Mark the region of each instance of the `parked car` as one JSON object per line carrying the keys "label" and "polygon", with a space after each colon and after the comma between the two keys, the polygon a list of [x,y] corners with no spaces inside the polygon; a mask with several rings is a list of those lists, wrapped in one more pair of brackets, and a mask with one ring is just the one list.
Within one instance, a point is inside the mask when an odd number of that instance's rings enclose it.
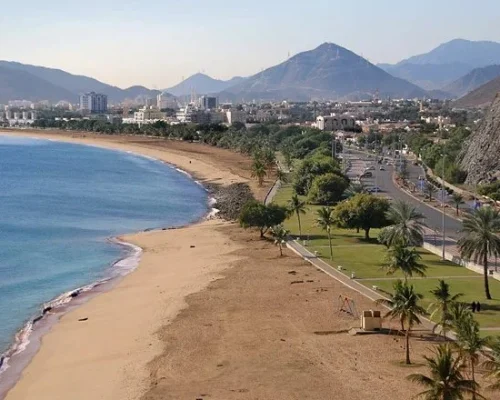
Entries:
{"label": "parked car", "polygon": [[360,177],[361,178],[369,178],[373,177],[373,173],[369,171],[367,171],[363,173]]}
{"label": "parked car", "polygon": [[366,190],[370,193],[377,193],[382,192],[382,189],[380,187],[376,186],[369,188]]}
{"label": "parked car", "polygon": [[380,166],[379,170],[381,171],[385,171],[385,170],[384,166]]}

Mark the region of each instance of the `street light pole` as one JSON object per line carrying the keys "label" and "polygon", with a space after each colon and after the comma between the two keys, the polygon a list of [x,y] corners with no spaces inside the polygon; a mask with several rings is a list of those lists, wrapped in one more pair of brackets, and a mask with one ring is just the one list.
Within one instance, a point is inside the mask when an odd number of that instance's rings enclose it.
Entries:
{"label": "street light pole", "polygon": [[445,212],[444,191],[444,183],[445,169],[445,165],[446,155],[443,155],[443,165],[442,169],[441,186],[442,208],[442,259],[444,262],[445,258],[445,245],[446,247],[445,240],[446,237],[445,232]]}

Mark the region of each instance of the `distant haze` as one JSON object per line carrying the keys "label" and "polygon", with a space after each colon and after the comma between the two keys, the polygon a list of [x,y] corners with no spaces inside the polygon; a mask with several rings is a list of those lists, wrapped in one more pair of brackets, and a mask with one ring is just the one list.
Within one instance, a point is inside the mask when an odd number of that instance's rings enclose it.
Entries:
{"label": "distant haze", "polygon": [[500,41],[500,1],[484,0],[478,3],[448,0],[437,1],[423,0],[411,3],[392,0],[347,2],[333,2],[329,0],[302,1],[290,0],[239,2],[217,2],[156,0],[144,1],[131,0],[126,2],[121,0],[74,2],[55,0],[48,2],[24,0],[21,7],[3,7],[0,17],[0,37],[5,39],[0,49],[0,59],[59,68],[75,74],[87,75],[123,88],[136,84],[159,89],[173,86],[194,73],[202,72],[222,81],[237,76],[249,76],[287,59],[288,52],[292,55],[313,48],[324,42],[333,42],[345,47],[375,63],[394,63],[414,55],[427,52],[441,43],[457,38]]}

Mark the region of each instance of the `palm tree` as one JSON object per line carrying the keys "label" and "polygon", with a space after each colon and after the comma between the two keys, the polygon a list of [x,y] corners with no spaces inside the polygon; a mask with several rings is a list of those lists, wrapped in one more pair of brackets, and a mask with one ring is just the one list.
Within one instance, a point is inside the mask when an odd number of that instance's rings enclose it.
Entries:
{"label": "palm tree", "polygon": [[419,301],[424,297],[420,294],[415,292],[413,285],[409,284],[398,279],[394,285],[394,292],[389,299],[381,299],[377,300],[377,303],[387,305],[390,309],[383,318],[390,317],[391,320],[396,319],[400,321],[403,331],[406,327],[405,335],[406,347],[406,364],[411,364],[410,357],[409,340],[412,327],[416,324],[420,324],[419,315],[425,315],[426,313],[425,309],[419,305]]}
{"label": "palm tree", "polygon": [[422,398],[428,400],[462,400],[468,395],[484,398],[477,393],[478,385],[472,380],[465,379],[463,374],[464,364],[461,355],[454,356],[451,346],[447,345],[439,345],[436,350],[433,357],[423,356],[430,371],[430,377],[423,374],[412,374],[407,377],[408,380],[420,384],[428,389],[418,394],[416,398]]}
{"label": "palm tree", "polygon": [[497,235],[500,230],[500,213],[493,208],[485,206],[465,215],[461,232],[464,235],[459,239],[458,244],[462,258],[471,259],[476,263],[482,263],[483,266],[485,294],[487,299],[491,299],[488,278],[488,258],[491,256],[499,257],[500,253],[500,237]]}
{"label": "palm tree", "polygon": [[434,296],[434,302],[429,305],[428,310],[430,313],[430,319],[434,321],[439,314],[439,322],[433,327],[433,333],[439,324],[442,330],[443,335],[445,338],[447,329],[451,327],[452,323],[450,313],[450,306],[454,303],[456,303],[459,298],[463,296],[462,292],[451,296],[449,285],[443,280],[439,280],[438,286],[429,292]]}
{"label": "palm tree", "polygon": [[298,219],[299,232],[299,236],[302,236],[301,231],[301,222],[300,215],[302,214],[306,214],[306,206],[305,208],[306,203],[300,200],[297,194],[294,194],[288,203],[289,209],[290,212],[296,214]]}
{"label": "palm tree", "polygon": [[460,205],[464,204],[464,200],[463,196],[458,193],[453,193],[451,197],[451,203],[455,205],[456,209],[456,214],[458,217],[459,213],[459,209]]}
{"label": "palm tree", "polygon": [[384,243],[389,247],[398,244],[405,246],[412,245],[416,246],[421,244],[423,241],[423,227],[426,226],[424,222],[425,216],[409,203],[400,200],[392,204],[386,215],[387,219],[393,224],[384,229],[382,236],[386,242]]}
{"label": "palm tree", "polygon": [[424,277],[425,275],[426,266],[420,263],[421,257],[415,248],[405,247],[399,244],[394,247],[389,249],[387,253],[387,264],[383,268],[387,270],[387,274],[391,275],[398,271],[402,272],[405,278],[405,281],[414,274]]}
{"label": "palm tree", "polygon": [[288,179],[288,174],[284,172],[281,168],[277,168],[275,172],[276,180],[283,184],[287,183]]}
{"label": "palm tree", "polygon": [[288,236],[290,232],[287,230],[281,225],[277,225],[277,226],[272,227],[271,232],[272,237],[275,239],[275,243],[279,248],[280,252],[280,256],[283,256],[283,252],[282,249],[283,247],[286,243]]}
{"label": "palm tree", "polygon": [[264,163],[258,159],[255,159],[252,165],[251,174],[252,178],[257,178],[259,186],[263,186],[264,179],[267,174],[266,168]]}
{"label": "palm tree", "polygon": [[425,192],[428,196],[429,197],[429,201],[432,201],[433,197],[433,196],[436,192],[436,191],[433,185],[429,183],[427,183],[425,188]]}
{"label": "palm tree", "polygon": [[352,197],[357,194],[363,193],[367,193],[366,187],[361,183],[351,183],[347,190],[345,192],[345,196],[348,198]]}
{"label": "palm tree", "polygon": [[500,339],[496,338],[498,339],[493,343],[490,346],[492,350],[491,358],[483,362],[481,366],[487,371],[486,377],[494,381],[495,382],[487,387],[492,390],[500,390]]}
{"label": "palm tree", "polygon": [[[481,350],[489,343],[490,339],[486,337],[482,339],[480,336],[479,323],[473,319],[472,315],[468,318],[463,318],[458,322],[456,330],[458,347],[461,353],[468,362],[470,368],[472,381],[475,382],[475,368],[479,360]],[[475,398],[473,394],[473,399]]]}
{"label": "palm tree", "polygon": [[450,326],[456,331],[458,330],[460,325],[464,321],[472,319],[473,317],[471,310],[468,304],[459,302],[455,302],[450,304],[448,309]]}
{"label": "palm tree", "polygon": [[333,209],[330,207],[323,207],[317,210],[317,224],[321,229],[326,231],[328,236],[329,245],[330,251],[330,259],[333,260],[333,253],[331,237],[331,227],[335,225],[335,220],[333,214]]}

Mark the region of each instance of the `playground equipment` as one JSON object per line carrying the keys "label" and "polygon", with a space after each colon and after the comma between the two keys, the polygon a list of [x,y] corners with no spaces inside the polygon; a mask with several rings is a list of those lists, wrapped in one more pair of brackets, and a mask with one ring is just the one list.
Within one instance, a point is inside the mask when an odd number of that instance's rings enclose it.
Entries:
{"label": "playground equipment", "polygon": [[338,301],[338,314],[345,313],[350,315],[354,318],[358,318],[359,314],[356,308],[356,305],[354,300],[346,296],[340,295],[339,294]]}

